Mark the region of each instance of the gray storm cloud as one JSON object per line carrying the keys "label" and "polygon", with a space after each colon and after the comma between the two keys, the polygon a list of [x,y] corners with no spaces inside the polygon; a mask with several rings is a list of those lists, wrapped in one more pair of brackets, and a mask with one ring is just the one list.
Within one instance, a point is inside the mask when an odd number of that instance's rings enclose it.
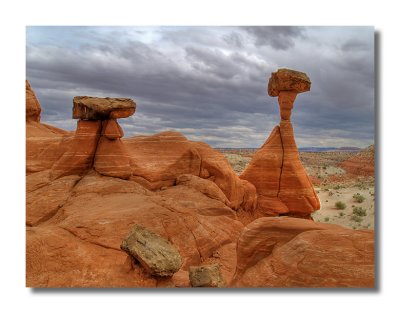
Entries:
{"label": "gray storm cloud", "polygon": [[292,118],[299,146],[333,146],[354,145],[362,147],[374,142],[374,34],[372,28],[322,27],[159,27],[152,28],[122,27],[27,27],[27,54],[26,58],[27,76],[42,105],[42,121],[62,128],[73,129],[75,124],[71,119],[72,98],[77,95],[132,97],[137,103],[137,113],[132,117],[121,121],[127,135],[148,134],[170,129],[180,131],[190,139],[205,141],[214,146],[237,147],[259,147],[279,120],[277,100],[267,96],[266,87],[270,73],[280,67],[288,67],[306,72],[312,80],[311,92],[298,95]]}

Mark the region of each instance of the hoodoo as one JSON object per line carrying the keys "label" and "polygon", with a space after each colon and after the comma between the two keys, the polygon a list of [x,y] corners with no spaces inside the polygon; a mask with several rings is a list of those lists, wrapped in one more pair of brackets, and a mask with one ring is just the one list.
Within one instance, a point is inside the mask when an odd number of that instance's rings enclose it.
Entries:
{"label": "hoodoo", "polygon": [[78,119],[77,125],[77,129],[74,136],[63,141],[62,145],[66,147],[60,159],[53,165],[51,175],[53,179],[69,175],[76,174],[80,175],[94,167],[95,170],[101,174],[125,179],[129,178],[131,172],[129,162],[129,157],[120,139],[124,134],[116,119],[121,118],[128,117],[134,114],[136,108],[136,104],[133,100],[126,98],[102,98],[83,96],[79,96],[73,98],[73,118]]}
{"label": "hoodoo", "polygon": [[275,127],[264,144],[254,156],[252,161],[239,178],[249,181],[257,188],[258,202],[257,209],[259,214],[267,216],[274,216],[282,214],[308,218],[313,211],[320,209],[320,204],[311,182],[301,162],[294,137],[293,127],[290,119],[295,99],[298,93],[309,91],[311,86],[311,81],[305,73],[287,69],[280,69],[272,74],[268,86],[268,95],[278,98],[281,119],[280,125]]}

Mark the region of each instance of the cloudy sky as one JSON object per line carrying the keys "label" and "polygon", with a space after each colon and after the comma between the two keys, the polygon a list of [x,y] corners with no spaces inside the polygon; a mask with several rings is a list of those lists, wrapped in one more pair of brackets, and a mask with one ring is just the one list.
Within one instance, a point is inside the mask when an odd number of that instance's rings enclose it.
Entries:
{"label": "cloudy sky", "polygon": [[42,106],[42,122],[73,131],[76,126],[76,120],[72,120],[72,97],[79,95],[86,95],[102,97],[130,97],[137,103],[136,113],[132,117],[119,120],[127,136],[143,134],[150,134],[173,129],[181,132],[190,139],[204,141],[215,147],[259,147],[265,140],[274,126],[279,123],[279,109],[276,98],[268,97],[266,88],[271,72],[284,67],[306,72],[312,81],[311,91],[298,95],[292,115],[297,144],[301,147],[315,147],[368,146],[374,142],[374,29],[370,27],[36,27],[26,28],[27,39],[26,63],[27,77],[35,91]]}

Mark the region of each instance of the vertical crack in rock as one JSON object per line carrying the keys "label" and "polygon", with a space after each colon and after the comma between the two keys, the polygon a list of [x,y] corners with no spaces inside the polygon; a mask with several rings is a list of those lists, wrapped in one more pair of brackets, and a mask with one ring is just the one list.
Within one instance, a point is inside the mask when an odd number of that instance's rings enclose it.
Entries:
{"label": "vertical crack in rock", "polygon": [[278,127],[279,131],[282,150],[282,159],[280,172],[279,176],[278,189],[277,193],[277,197],[279,197],[281,184],[282,175],[284,166],[284,162],[285,152],[283,141],[280,130],[280,127]]}

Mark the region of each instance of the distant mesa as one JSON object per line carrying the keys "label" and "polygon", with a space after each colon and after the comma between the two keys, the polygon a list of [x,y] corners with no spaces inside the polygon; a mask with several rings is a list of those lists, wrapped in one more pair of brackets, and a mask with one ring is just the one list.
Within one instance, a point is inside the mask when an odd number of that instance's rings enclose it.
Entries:
{"label": "distant mesa", "polygon": [[374,163],[375,165],[375,147],[376,146],[372,145],[362,150],[353,156],[343,161],[339,165],[339,167],[343,168],[348,174],[358,176],[374,176],[375,170]]}

